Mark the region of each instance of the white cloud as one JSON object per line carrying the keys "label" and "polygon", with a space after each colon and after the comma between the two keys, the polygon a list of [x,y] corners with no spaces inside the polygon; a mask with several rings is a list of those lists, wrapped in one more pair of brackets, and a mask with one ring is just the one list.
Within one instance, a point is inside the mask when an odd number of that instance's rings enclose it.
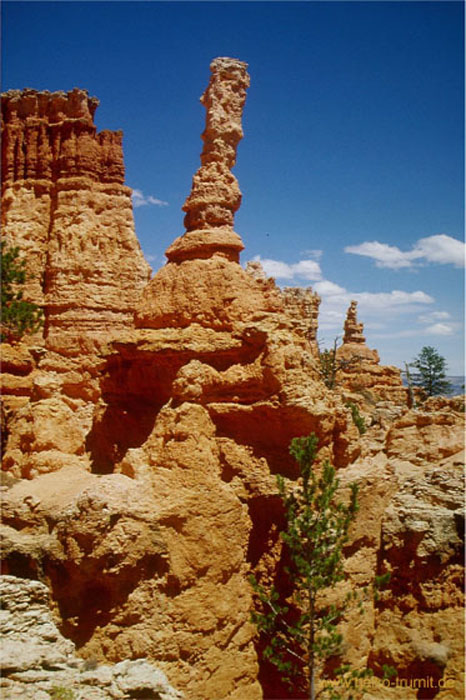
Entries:
{"label": "white cloud", "polygon": [[454,332],[454,328],[451,324],[441,323],[437,323],[430,326],[425,329],[425,334],[435,335],[439,335],[443,336],[452,335]]}
{"label": "white cloud", "polygon": [[160,206],[168,206],[168,202],[159,199],[151,195],[145,196],[141,190],[137,189],[133,189],[132,196],[133,207],[137,208],[143,206],[151,205]]}
{"label": "white cloud", "polygon": [[159,199],[150,195],[147,198],[147,202],[150,204],[158,206],[168,206],[168,202]]}
{"label": "white cloud", "polygon": [[[319,316],[319,330],[334,329],[342,329],[346,312],[351,300],[356,300],[359,305],[358,309],[361,320],[366,324],[366,328],[370,328],[370,324],[376,322],[378,329],[387,319],[412,313],[418,313],[423,306],[433,304],[435,300],[428,294],[420,290],[409,292],[398,290],[387,292],[353,292],[327,279],[323,279],[320,265],[314,260],[302,260],[297,263],[290,264],[282,261],[270,259],[262,259],[260,255],[256,255],[254,260],[261,263],[266,274],[280,280],[294,280],[298,278],[313,281],[312,289],[319,294],[322,300]],[[445,320],[445,316],[439,317],[431,316],[426,323],[432,324]]]}
{"label": "white cloud", "polygon": [[445,311],[434,311],[427,314],[424,314],[418,317],[418,322],[428,324],[432,323],[435,321],[443,321],[451,318],[450,313]]}
{"label": "white cloud", "polygon": [[307,257],[305,258],[310,258],[316,260],[320,260],[323,254],[323,251],[319,249],[307,249],[300,252],[300,255],[305,256]]}
{"label": "white cloud", "polygon": [[447,336],[454,335],[457,329],[455,324],[446,324],[438,323],[427,327],[417,328],[410,328],[393,332],[393,331],[381,333],[374,333],[372,337],[375,338],[386,338],[390,339],[403,338],[412,338],[419,337],[426,338],[434,336]]}
{"label": "white cloud", "polygon": [[[386,293],[358,292],[350,292],[327,280],[323,280],[312,287],[320,294],[322,300],[319,316],[319,330],[324,332],[335,328],[341,335],[345,316],[351,300],[356,300],[358,304],[358,317],[364,324],[366,331],[372,328],[375,331],[385,327],[385,322],[395,323],[395,318],[418,312],[420,307],[424,305],[434,303],[434,299],[423,291],[407,292],[396,290]],[[408,335],[419,334],[419,330],[408,331]]]}
{"label": "white cloud", "polygon": [[435,300],[429,295],[422,291],[406,292],[399,290],[394,290],[388,293],[376,293],[366,292],[356,293],[351,297],[359,302],[361,308],[368,310],[376,310],[382,313],[388,312],[391,310],[398,310],[403,308],[411,312],[413,305],[434,303]]}
{"label": "white cloud", "polygon": [[322,279],[322,274],[320,266],[318,262],[314,260],[302,260],[297,263],[288,264],[284,262],[271,259],[263,259],[260,255],[256,255],[252,260],[260,262],[266,274],[277,279],[286,279],[291,280],[297,278],[301,278],[307,280],[314,281]]}
{"label": "white cloud", "polygon": [[365,242],[356,246],[347,246],[344,248],[345,252],[373,258],[376,262],[376,267],[385,267],[393,269],[398,269],[412,266],[408,253],[404,253],[397,247],[375,241]]}
{"label": "white cloud", "polygon": [[370,241],[354,246],[346,246],[344,250],[348,253],[355,254],[371,258],[375,261],[376,267],[393,269],[410,268],[427,263],[452,264],[457,267],[463,267],[465,263],[465,253],[466,247],[463,242],[444,234],[440,234],[420,239],[410,251],[402,251],[397,247],[375,241]]}
{"label": "white cloud", "polygon": [[344,288],[328,280],[322,280],[314,285],[313,289],[322,297],[342,295],[346,297],[349,293]]}
{"label": "white cloud", "polygon": [[418,240],[413,252],[416,258],[424,258],[428,261],[443,264],[452,264],[458,267],[464,267],[465,263],[465,251],[466,247],[464,243],[458,240],[444,234],[438,234]]}

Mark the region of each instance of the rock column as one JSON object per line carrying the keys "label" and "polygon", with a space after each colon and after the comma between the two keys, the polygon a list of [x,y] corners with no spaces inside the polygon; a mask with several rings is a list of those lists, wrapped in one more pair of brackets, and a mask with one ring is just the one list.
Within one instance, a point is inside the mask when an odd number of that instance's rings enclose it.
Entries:
{"label": "rock column", "polygon": [[33,301],[45,306],[45,334],[49,348],[68,355],[79,355],[107,340],[109,333],[120,331],[131,323],[136,300],[151,272],[142,255],[134,230],[130,189],[124,186],[124,170],[121,132],[97,131],[93,117],[99,101],[84,90],[76,88],[68,93],[30,90],[12,90],[2,95],[2,168],[3,172],[2,215],[3,232],[10,245],[18,246],[26,259],[31,276],[25,295]]}
{"label": "rock column", "polygon": [[337,358],[342,367],[339,379],[339,385],[345,390],[358,393],[370,391],[374,401],[389,400],[403,404],[407,401],[406,389],[402,385],[401,373],[398,368],[380,365],[380,358],[377,350],[368,347],[363,332],[365,327],[357,320],[357,302],[352,300],[348,309],[344,327],[343,344],[337,349]]}
{"label": "rock column", "polygon": [[200,101],[207,110],[205,130],[202,135],[204,145],[201,157],[201,166],[193,178],[192,190],[183,207],[186,214],[184,221],[187,232],[202,230],[207,232],[213,229],[233,230],[234,215],[241,203],[241,194],[237,180],[231,171],[236,161],[237,146],[243,135],[241,120],[250,80],[247,70],[247,64],[239,60],[228,58],[217,58],[211,62],[211,78],[208,86]]}
{"label": "rock column", "polygon": [[192,190],[184,205],[186,232],[175,240],[165,252],[169,263],[160,270],[145,289],[136,313],[136,325],[143,328],[184,327],[194,323],[218,330],[231,329],[233,323],[245,319],[250,320],[255,313],[282,310],[283,304],[275,285],[253,279],[239,265],[239,255],[244,246],[240,236],[233,231],[234,214],[241,204],[241,195],[237,181],[231,170],[235,163],[237,146],[243,135],[241,120],[249,79],[247,64],[236,59],[222,57],[212,60],[210,82],[201,100],[207,111],[205,129],[202,135],[204,144],[201,156],[201,166],[194,176]]}
{"label": "rock column", "polygon": [[358,322],[357,317],[357,301],[352,300],[347,311],[347,314],[344,326],[344,333],[343,344],[365,344],[365,339],[363,332],[364,327],[363,324]]}

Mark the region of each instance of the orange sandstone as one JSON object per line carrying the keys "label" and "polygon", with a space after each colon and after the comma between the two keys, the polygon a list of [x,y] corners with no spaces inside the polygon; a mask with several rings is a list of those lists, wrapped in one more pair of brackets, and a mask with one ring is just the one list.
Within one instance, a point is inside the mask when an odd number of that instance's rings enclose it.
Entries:
{"label": "orange sandstone", "polygon": [[[367,347],[352,303],[339,356],[346,364],[344,392],[366,391],[397,402],[361,438],[339,394],[328,390],[320,379],[316,339],[319,298],[310,290],[279,290],[254,263],[245,270],[238,263],[243,244],[232,225],[241,198],[232,170],[242,132],[241,116],[249,80],[244,62],[223,58],[213,61],[211,80],[202,100],[207,112],[201,165],[184,208],[186,232],[167,249],[167,263],[146,286],[148,271],[134,234],[129,191],[123,184],[121,135],[95,132],[92,116],[98,102],[79,89],[66,93],[9,92],[4,107],[5,218],[8,240],[25,250],[38,275],[28,288],[29,297],[45,305],[46,331],[23,346],[5,349],[7,437],[3,468],[7,479],[4,491],[3,556],[7,573],[41,579],[49,586],[55,616],[82,656],[110,662],[147,657],[161,667],[172,684],[193,700],[258,700],[289,691],[277,685],[258,654],[249,614],[253,596],[246,576],[252,570],[267,580],[275,578],[280,567],[282,512],[274,480],[278,471],[294,481],[298,471],[287,450],[292,437],[315,432],[319,438],[319,461],[327,457],[341,470],[342,487],[355,479],[361,486],[361,507],[347,552],[348,586],[364,585],[388,567],[393,581],[379,603],[370,605],[364,620],[347,620],[348,659],[380,671],[385,662],[396,666],[403,678],[415,673],[454,678],[456,696],[440,691],[438,700],[461,696],[462,635],[456,627],[462,599],[459,532],[455,528],[461,511],[460,436],[464,421],[457,402],[436,402],[408,412],[398,370],[380,367],[378,354]],[[385,696],[414,699],[414,690]]]}

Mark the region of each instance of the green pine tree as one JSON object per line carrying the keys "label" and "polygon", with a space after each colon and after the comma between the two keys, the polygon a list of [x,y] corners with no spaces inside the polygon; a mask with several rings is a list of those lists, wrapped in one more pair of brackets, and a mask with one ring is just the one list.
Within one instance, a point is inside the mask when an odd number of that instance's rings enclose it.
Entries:
{"label": "green pine tree", "polygon": [[413,384],[421,388],[425,398],[436,395],[443,394],[447,394],[451,389],[451,383],[446,380],[446,360],[431,346],[424,346],[421,350],[419,354],[411,364],[418,371],[413,377]]}
{"label": "green pine tree", "polygon": [[43,311],[38,305],[24,300],[21,288],[26,283],[26,266],[25,261],[20,259],[19,247],[15,247],[7,249],[6,244],[2,240],[1,248],[1,341],[13,342],[20,339],[27,333],[34,333],[43,326]]}
{"label": "green pine tree", "polygon": [[[295,438],[290,444],[290,452],[299,464],[301,477],[296,484],[286,484],[283,476],[277,475],[277,485],[285,510],[286,528],[281,534],[290,563],[285,569],[286,582],[284,588],[292,592],[284,597],[273,587],[268,591],[251,575],[250,580],[256,595],[256,610],[251,614],[265,645],[264,656],[278,668],[281,677],[289,686],[293,694],[313,700],[324,697],[334,699],[353,696],[351,688],[356,686],[359,679],[371,674],[370,670],[356,671],[346,666],[331,672],[327,663],[330,658],[337,659],[341,655],[343,638],[337,627],[350,603],[356,603],[362,611],[362,601],[355,592],[349,593],[339,605],[326,603],[324,594],[345,579],[343,549],[348,540],[348,530],[358,510],[356,484],[350,484],[350,496],[348,505],[335,499],[339,483],[334,469],[327,460],[319,471],[313,468],[318,442],[314,433],[307,437]],[[386,577],[378,577],[378,586],[386,582]],[[328,683],[340,679],[340,684]]]}
{"label": "green pine tree", "polygon": [[336,355],[338,339],[334,339],[334,346],[330,349],[319,350],[320,374],[328,389],[335,389],[337,374],[340,368]]}

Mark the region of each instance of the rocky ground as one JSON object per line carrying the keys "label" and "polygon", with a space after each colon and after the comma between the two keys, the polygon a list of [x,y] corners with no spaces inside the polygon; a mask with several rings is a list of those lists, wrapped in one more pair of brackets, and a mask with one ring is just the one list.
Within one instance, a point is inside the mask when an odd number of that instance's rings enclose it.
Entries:
{"label": "rocky ground", "polygon": [[85,661],[76,655],[74,644],[63,637],[57,628],[50,611],[48,588],[40,582],[6,575],[0,577],[0,593],[3,607],[0,612],[1,626],[0,665],[2,672],[0,684],[2,698],[10,700],[104,700],[143,698],[158,700],[175,700],[184,696],[171,687],[163,673],[145,660],[123,661],[112,666],[99,664],[93,661]]}

